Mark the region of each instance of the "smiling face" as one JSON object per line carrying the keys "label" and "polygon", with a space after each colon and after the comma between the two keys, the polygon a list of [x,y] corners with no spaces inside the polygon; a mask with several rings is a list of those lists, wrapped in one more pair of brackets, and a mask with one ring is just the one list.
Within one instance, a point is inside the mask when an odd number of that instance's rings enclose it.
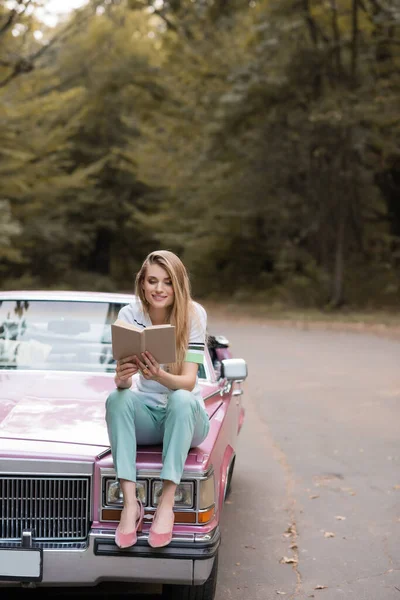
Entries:
{"label": "smiling face", "polygon": [[150,308],[157,309],[165,309],[171,306],[174,302],[174,291],[171,279],[167,271],[157,264],[150,264],[146,266],[146,271],[143,283],[143,291]]}

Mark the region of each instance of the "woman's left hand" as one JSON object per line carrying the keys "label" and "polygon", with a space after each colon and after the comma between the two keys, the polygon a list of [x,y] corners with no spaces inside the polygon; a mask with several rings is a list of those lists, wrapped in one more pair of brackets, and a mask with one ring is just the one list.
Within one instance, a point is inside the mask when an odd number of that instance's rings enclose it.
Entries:
{"label": "woman's left hand", "polygon": [[155,380],[160,376],[161,372],[161,367],[154,358],[149,352],[141,353],[141,357],[136,357],[136,361],[139,368],[141,372],[143,377],[148,380]]}

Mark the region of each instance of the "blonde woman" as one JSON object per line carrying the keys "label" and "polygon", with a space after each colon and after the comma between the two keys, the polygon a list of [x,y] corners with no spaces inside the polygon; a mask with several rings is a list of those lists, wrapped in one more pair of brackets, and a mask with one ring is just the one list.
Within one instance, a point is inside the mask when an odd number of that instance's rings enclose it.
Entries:
{"label": "blonde woman", "polygon": [[[121,309],[118,318],[142,328],[149,326],[170,323],[176,327],[177,362],[168,369],[158,364],[150,353],[126,358],[117,363],[115,381],[117,388],[107,399],[106,418],[113,459],[124,497],[124,506],[116,533],[116,543],[121,549],[135,545],[143,517],[143,507],[136,499],[136,454],[137,444],[163,444],[162,493],[149,535],[149,544],[153,547],[161,547],[170,544],[174,520],[173,506],[176,488],[180,481],[189,449],[201,443],[208,436],[209,422],[197,379],[198,365],[203,362],[207,319],[205,309],[191,299],[189,279],[185,267],[179,258],[171,252],[163,250],[153,252],[147,256],[136,278],[135,301]],[[137,387],[131,390],[132,377],[139,372]]]}

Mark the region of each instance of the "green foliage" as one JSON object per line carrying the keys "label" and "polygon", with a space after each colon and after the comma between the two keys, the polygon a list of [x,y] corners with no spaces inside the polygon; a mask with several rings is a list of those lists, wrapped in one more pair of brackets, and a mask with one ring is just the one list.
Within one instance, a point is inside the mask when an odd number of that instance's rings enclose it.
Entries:
{"label": "green foliage", "polygon": [[[44,41],[34,39],[35,13],[22,12],[26,0],[20,0],[20,13],[12,15],[5,2],[0,2],[0,191],[4,208],[0,231],[5,231],[1,248],[3,287],[18,285],[18,278],[31,286],[110,288],[130,289],[135,272],[147,252],[162,245],[180,253],[190,269],[197,295],[218,294],[255,297],[292,304],[340,306],[344,302],[363,304],[398,301],[400,276],[400,118],[400,17],[395,0],[303,0],[217,0],[92,2],[54,30],[44,29]],[[1,32],[12,16],[12,25]],[[22,34],[11,35],[16,26]]]}

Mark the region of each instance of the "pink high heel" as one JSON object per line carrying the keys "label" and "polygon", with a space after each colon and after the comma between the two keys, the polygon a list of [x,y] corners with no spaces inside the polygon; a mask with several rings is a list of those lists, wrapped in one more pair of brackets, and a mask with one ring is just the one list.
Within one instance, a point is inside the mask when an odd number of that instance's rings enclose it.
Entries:
{"label": "pink high heel", "polygon": [[144,507],[142,503],[138,500],[137,500],[139,508],[139,514],[134,531],[129,533],[124,534],[120,530],[120,525],[118,525],[115,535],[115,542],[118,547],[122,549],[130,547],[137,543],[137,531],[141,532],[143,523],[144,515]]}
{"label": "pink high heel", "polygon": [[154,548],[158,548],[166,546],[170,543],[172,539],[172,535],[175,519],[174,513],[172,513],[173,516],[170,530],[165,533],[157,533],[152,530],[156,517],[157,512],[156,510],[153,520],[151,528],[150,527],[148,542],[150,546]]}

